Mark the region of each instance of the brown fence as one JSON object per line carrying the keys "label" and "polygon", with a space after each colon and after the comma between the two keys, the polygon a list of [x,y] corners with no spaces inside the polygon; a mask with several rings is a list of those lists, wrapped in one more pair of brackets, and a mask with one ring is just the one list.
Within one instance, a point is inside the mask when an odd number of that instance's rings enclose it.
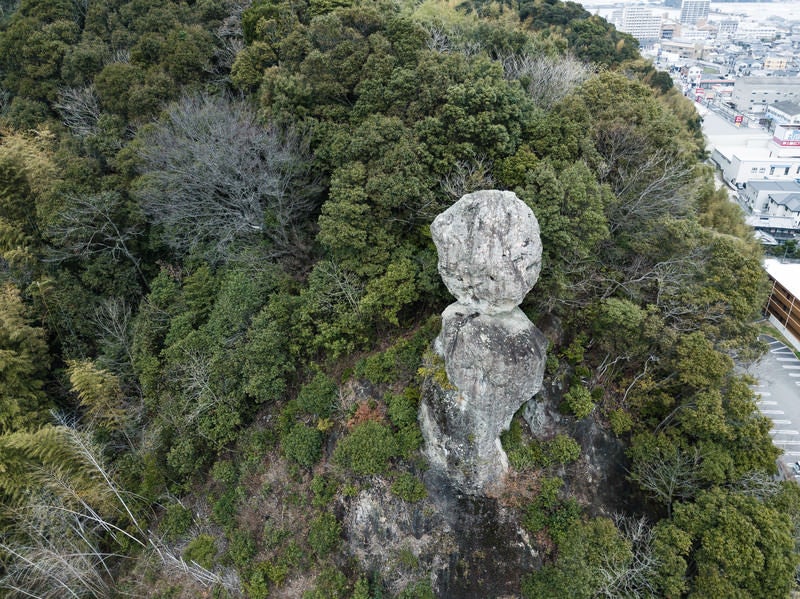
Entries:
{"label": "brown fence", "polygon": [[791,334],[800,339],[800,300],[793,295],[782,285],[773,278],[769,277],[772,281],[772,290],[767,304],[766,311],[777,319]]}

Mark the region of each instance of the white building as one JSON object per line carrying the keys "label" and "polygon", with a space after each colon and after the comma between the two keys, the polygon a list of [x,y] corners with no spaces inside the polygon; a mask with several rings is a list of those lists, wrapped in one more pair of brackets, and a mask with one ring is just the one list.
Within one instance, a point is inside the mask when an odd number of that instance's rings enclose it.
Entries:
{"label": "white building", "polygon": [[659,15],[655,15],[649,10],[640,6],[624,7],[619,14],[617,28],[621,31],[629,34],[636,38],[640,43],[659,39],[661,35],[662,17]]}
{"label": "white building", "polygon": [[683,0],[681,6],[680,22],[683,24],[689,24],[694,25],[700,20],[707,20],[709,11],[710,0]]}
{"label": "white building", "polygon": [[797,230],[800,226],[800,193],[794,193],[778,199],[776,199],[770,196],[767,211],[770,216],[782,217],[791,219],[791,228]]}
{"label": "white building", "polygon": [[784,101],[768,105],[766,109],[766,115],[773,123],[795,125],[800,123],[800,105],[796,102]]}
{"label": "white building", "polygon": [[[739,191],[739,196],[743,203],[756,215],[781,217],[787,216],[785,209],[778,208],[786,198],[795,197],[800,197],[800,184],[792,180],[750,180],[744,188]],[[774,204],[772,213],[770,211],[770,204]]]}
{"label": "white building", "polygon": [[766,111],[766,107],[777,102],[787,101],[800,102],[800,77],[741,77],[736,80],[732,97],[732,101],[738,111],[753,114],[762,114]]}

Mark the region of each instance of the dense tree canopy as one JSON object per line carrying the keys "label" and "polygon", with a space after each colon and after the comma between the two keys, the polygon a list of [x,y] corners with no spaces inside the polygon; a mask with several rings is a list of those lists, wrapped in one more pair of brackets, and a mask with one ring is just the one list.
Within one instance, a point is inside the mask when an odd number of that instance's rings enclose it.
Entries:
{"label": "dense tree canopy", "polygon": [[[421,376],[442,377],[443,370],[428,349],[449,296],[440,281],[428,224],[462,194],[482,188],[514,190],[539,219],[544,250],[542,275],[523,308],[548,334],[547,401],[563,412],[558,435],[536,439],[516,419],[503,439],[512,468],[507,489],[496,499],[545,562],[539,570],[521,573],[513,592],[532,597],[652,596],[783,597],[794,587],[799,492],[772,481],[777,453],[740,365],[760,350],[752,324],[766,296],[760,250],[704,165],[699,117],[666,76],[640,57],[635,40],[573,2],[541,0],[408,3],[377,0],[113,0],[107,2],[0,0],[0,502],[0,587],[11,596],[89,596],[169,594],[265,597],[276,589],[309,597],[432,597],[433,564],[452,563],[454,552],[427,561],[404,547],[382,567],[360,561],[342,534],[347,515],[363,492],[412,506],[421,522],[429,518],[418,413]],[[587,429],[616,442],[627,476],[615,506],[592,504],[604,489],[581,492]],[[614,520],[589,516],[626,510]]]}

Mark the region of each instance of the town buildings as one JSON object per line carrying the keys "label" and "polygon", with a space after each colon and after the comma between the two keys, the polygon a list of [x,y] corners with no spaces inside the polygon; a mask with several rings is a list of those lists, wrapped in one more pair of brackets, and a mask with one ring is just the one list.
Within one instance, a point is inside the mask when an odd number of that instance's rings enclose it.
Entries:
{"label": "town buildings", "polygon": [[680,22],[684,24],[696,25],[699,20],[708,20],[710,2],[707,0],[683,0],[681,5]]}

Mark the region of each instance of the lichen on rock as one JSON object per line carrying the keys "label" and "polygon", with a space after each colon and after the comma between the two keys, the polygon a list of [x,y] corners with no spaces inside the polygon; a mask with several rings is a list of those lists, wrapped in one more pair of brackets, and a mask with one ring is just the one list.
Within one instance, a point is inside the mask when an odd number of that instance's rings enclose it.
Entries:
{"label": "lichen on rock", "polygon": [[507,460],[499,439],[500,432],[508,428],[515,411],[541,389],[544,370],[546,339],[518,307],[537,279],[541,265],[541,246],[538,223],[532,211],[511,192],[490,190],[467,194],[433,221],[431,229],[439,255],[439,271],[448,288],[458,300],[447,308],[442,315],[442,330],[434,344],[434,351],[443,358],[449,386],[443,386],[431,376],[424,383],[420,414],[426,454],[433,467],[442,470],[451,481],[467,492],[481,494],[491,484],[498,482],[507,468]]}

